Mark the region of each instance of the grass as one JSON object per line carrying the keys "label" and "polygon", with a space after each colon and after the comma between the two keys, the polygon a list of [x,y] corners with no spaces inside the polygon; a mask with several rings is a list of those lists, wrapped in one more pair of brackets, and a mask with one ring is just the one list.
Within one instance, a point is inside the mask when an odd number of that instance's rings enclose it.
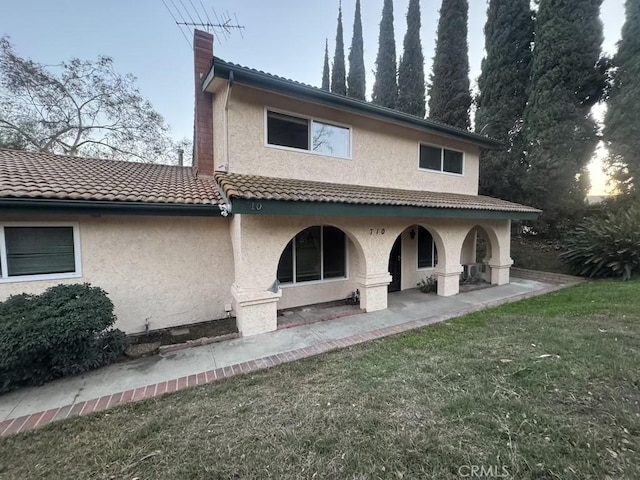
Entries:
{"label": "grass", "polygon": [[351,479],[460,479],[475,466],[512,479],[640,479],[640,328],[640,281],[589,283],[530,300],[491,309],[411,333],[392,337],[275,368],[89,416],[52,424],[43,429],[0,440],[0,477],[8,479],[42,478],[129,479],[179,478],[184,479],[346,478]]}

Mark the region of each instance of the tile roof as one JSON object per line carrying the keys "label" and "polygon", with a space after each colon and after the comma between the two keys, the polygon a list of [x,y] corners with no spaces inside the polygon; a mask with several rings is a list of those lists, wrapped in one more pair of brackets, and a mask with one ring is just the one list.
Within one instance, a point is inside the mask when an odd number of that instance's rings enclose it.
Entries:
{"label": "tile roof", "polygon": [[319,182],[226,173],[216,173],[215,178],[231,201],[235,198],[246,199],[314,202],[327,202],[357,204],[407,206],[433,208],[463,209],[536,213],[541,212],[534,208],[486,196],[408,190]]}
{"label": "tile roof", "polygon": [[0,198],[48,199],[154,203],[195,205],[218,204],[224,203],[219,194],[213,177],[196,176],[191,167],[185,167],[120,161],[0,149]]}

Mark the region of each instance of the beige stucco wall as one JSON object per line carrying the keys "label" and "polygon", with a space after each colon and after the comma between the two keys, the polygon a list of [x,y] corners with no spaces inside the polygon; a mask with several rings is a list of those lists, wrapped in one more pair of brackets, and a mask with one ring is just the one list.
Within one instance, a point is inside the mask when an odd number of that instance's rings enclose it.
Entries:
{"label": "beige stucco wall", "polygon": [[[367,117],[334,109],[239,85],[233,85],[228,108],[229,171],[237,173],[394,188],[472,194],[478,193],[479,148],[468,143]],[[352,159],[336,158],[303,151],[294,151],[265,145],[265,107],[346,125],[352,128]],[[419,142],[433,144],[465,152],[464,175],[457,175],[419,170]],[[214,115],[216,146],[220,140],[219,125],[224,116],[225,89],[220,86],[214,105]],[[216,165],[227,162],[216,158]]]}
{"label": "beige stucco wall", "polygon": [[221,165],[227,164],[227,118],[225,106],[228,93],[228,84],[226,83],[219,85],[219,89],[212,95],[213,107],[213,123],[214,167],[217,171]]}
{"label": "beige stucco wall", "polygon": [[224,305],[231,303],[230,287],[233,281],[233,257],[227,219],[195,217],[145,217],[137,216],[71,217],[47,216],[46,218],[30,217],[0,217],[0,221],[73,221],[79,223],[82,261],[82,277],[73,279],[29,282],[0,283],[0,301],[13,293],[40,293],[50,286],[65,283],[88,282],[107,291],[115,306],[117,327],[128,333],[144,331],[147,319],[151,330],[221,318],[225,316]]}

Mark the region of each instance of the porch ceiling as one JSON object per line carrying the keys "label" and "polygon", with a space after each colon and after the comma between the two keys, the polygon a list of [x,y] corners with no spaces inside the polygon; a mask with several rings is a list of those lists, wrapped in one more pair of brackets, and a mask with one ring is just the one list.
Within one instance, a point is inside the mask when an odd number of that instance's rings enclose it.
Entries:
{"label": "porch ceiling", "polygon": [[262,214],[308,214],[378,216],[404,216],[470,218],[495,218],[536,219],[542,211],[531,207],[485,196],[385,188],[299,180],[227,173],[216,173],[215,178],[227,197],[232,200],[234,213]]}

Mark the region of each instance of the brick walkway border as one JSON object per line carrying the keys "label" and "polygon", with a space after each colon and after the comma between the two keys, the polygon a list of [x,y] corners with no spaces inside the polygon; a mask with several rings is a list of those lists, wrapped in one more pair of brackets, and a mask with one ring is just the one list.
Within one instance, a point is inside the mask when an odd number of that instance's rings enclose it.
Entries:
{"label": "brick walkway border", "polygon": [[52,422],[103,411],[122,404],[158,397],[163,395],[199,385],[209,384],[239,375],[266,369],[282,364],[318,355],[330,351],[348,347],[434,324],[491,307],[531,298],[565,288],[571,285],[554,285],[538,291],[522,294],[506,299],[470,307],[448,314],[408,322],[336,340],[328,341],[311,346],[232,365],[133,389],[65,406],[6,420],[0,423],[0,438],[42,427]]}

